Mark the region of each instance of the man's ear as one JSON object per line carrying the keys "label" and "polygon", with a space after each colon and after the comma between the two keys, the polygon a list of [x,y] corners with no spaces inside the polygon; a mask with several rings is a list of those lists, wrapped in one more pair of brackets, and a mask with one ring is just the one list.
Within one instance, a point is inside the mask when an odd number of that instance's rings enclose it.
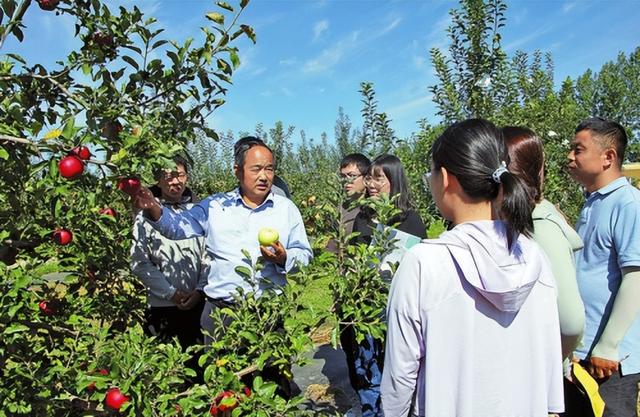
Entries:
{"label": "man's ear", "polygon": [[241,170],[239,166],[238,165],[234,165],[234,174],[237,179],[240,180],[241,172]]}
{"label": "man's ear", "polygon": [[618,160],[617,151],[613,148],[607,148],[603,153],[603,166],[606,170],[614,166],[617,166],[618,162]]}

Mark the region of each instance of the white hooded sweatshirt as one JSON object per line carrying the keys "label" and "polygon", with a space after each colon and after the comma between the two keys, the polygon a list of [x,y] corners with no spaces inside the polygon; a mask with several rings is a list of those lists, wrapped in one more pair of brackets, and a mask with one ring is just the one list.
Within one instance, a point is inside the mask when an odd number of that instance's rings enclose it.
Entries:
{"label": "white hooded sweatshirt", "polygon": [[507,243],[507,230],[503,221],[478,221],[461,224],[434,240],[425,240],[411,249],[404,257],[393,279],[387,311],[388,329],[383,378],[381,388],[383,410],[386,417],[402,417],[410,414],[429,417],[546,417],[548,412],[564,412],[562,362],[555,282],[546,258],[536,243],[521,235],[509,251]]}

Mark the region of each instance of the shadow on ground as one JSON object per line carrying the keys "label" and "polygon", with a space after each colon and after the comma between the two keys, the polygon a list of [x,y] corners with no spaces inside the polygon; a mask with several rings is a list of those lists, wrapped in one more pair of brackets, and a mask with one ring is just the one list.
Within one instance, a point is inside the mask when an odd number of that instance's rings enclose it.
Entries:
{"label": "shadow on ground", "polygon": [[[317,345],[314,350],[305,354],[310,363],[302,367],[293,367],[294,380],[309,402],[307,406],[315,411],[317,416],[341,416],[352,407],[359,408],[357,397],[350,385],[344,354],[340,348],[335,349],[329,344]],[[354,415],[360,417],[359,412]]]}

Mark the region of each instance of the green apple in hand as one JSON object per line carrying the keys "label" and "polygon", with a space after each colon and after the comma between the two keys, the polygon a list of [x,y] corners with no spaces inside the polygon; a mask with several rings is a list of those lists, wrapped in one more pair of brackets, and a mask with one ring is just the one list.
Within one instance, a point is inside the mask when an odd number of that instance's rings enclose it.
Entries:
{"label": "green apple in hand", "polygon": [[266,227],[259,230],[258,236],[258,240],[261,246],[270,246],[279,240],[279,234],[277,230],[270,227]]}

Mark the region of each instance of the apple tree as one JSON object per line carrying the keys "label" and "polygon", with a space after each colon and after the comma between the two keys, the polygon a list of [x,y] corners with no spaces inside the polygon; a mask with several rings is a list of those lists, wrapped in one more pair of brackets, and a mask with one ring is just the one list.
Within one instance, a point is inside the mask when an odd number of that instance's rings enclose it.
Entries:
{"label": "apple tree", "polygon": [[[255,42],[254,30],[238,21],[249,0],[240,0],[236,6],[219,0],[205,17],[199,32],[181,42],[165,39],[155,20],[144,16],[138,7],[112,9],[98,0],[3,0],[0,4],[0,45],[3,55],[0,67],[0,254],[0,356],[2,378],[0,415],[105,415],[117,410],[126,415],[195,415],[230,407],[233,401],[244,404],[237,409],[272,409],[283,415],[291,406],[285,402],[266,407],[273,399],[273,386],[256,378],[253,396],[243,389],[236,370],[209,361],[204,384],[192,384],[196,373],[183,365],[194,352],[183,352],[174,344],[160,344],[145,335],[140,325],[145,291],[128,272],[131,217],[128,197],[143,183],[151,183],[154,169],[170,166],[173,156],[183,151],[198,134],[217,140],[217,133],[206,125],[207,117],[221,105],[239,61],[237,43],[241,37]],[[51,66],[29,62],[15,51],[6,51],[6,40],[37,36],[37,29],[24,26],[26,13],[51,13],[53,17],[72,17],[78,47]],[[293,347],[300,350],[306,341],[298,332]],[[233,390],[235,395],[217,399],[222,390]]]}

